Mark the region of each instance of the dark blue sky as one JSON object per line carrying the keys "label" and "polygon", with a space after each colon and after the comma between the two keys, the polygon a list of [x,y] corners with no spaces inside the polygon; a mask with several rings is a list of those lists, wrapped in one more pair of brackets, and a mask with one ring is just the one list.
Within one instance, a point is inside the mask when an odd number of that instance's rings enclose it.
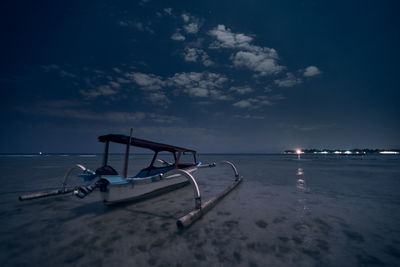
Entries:
{"label": "dark blue sky", "polygon": [[396,148],[400,147],[399,102],[400,96],[398,79],[400,56],[398,1],[158,1],[2,1],[0,11],[1,40],[0,45],[1,130],[0,153],[38,152],[99,152],[103,149],[96,136],[111,133],[129,134],[129,127],[134,127],[134,136],[196,149],[201,152],[278,152],[299,147],[310,148]]}

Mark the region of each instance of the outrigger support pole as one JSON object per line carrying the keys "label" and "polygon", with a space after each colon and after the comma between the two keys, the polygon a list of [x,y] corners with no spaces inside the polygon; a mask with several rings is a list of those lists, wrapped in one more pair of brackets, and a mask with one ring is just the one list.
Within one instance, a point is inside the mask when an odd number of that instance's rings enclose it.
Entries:
{"label": "outrigger support pole", "polygon": [[170,176],[176,175],[178,174],[183,176],[188,179],[190,183],[193,187],[195,202],[195,209],[201,209],[201,197],[199,187],[195,179],[190,173],[185,170],[181,169],[175,169],[168,172],[164,175],[164,178],[168,178]]}
{"label": "outrigger support pole", "polygon": [[66,185],[69,177],[72,171],[77,168],[81,169],[83,172],[94,176],[97,175],[93,171],[79,164],[76,164],[76,165],[69,169],[66,173],[62,184],[62,188],[60,189],[44,192],[40,192],[32,194],[19,196],[19,200],[28,200],[40,198],[57,195],[65,194],[73,192],[76,188],[66,188]]}
{"label": "outrigger support pole", "polygon": [[[233,163],[227,161],[223,161],[218,164],[227,164],[231,166],[235,174],[235,179],[234,183],[227,188],[216,196],[203,204],[199,207],[196,206],[195,210],[192,211],[186,215],[177,220],[177,227],[181,229],[189,227],[192,224],[213,208],[218,202],[220,200],[233,190],[238,184],[242,182],[243,177],[239,175],[236,168]],[[211,164],[206,167],[214,167],[216,164]]]}

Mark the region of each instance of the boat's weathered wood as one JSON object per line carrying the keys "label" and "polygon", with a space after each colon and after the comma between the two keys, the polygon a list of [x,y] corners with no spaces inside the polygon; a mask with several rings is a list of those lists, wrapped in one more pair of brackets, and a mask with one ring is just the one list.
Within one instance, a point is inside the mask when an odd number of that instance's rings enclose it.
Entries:
{"label": "boat's weathered wood", "polygon": [[200,218],[214,207],[217,203],[220,200],[235,188],[243,179],[243,177],[239,177],[234,183],[227,188],[222,192],[213,198],[202,204],[200,209],[196,209],[192,211],[186,215],[180,218],[177,222],[177,226],[181,229],[189,227],[190,225]]}
{"label": "boat's weathered wood", "polygon": [[59,190],[55,190],[44,192],[40,192],[32,194],[19,196],[19,200],[28,200],[40,198],[57,195],[66,194],[71,192],[75,190],[72,187],[71,189]]}

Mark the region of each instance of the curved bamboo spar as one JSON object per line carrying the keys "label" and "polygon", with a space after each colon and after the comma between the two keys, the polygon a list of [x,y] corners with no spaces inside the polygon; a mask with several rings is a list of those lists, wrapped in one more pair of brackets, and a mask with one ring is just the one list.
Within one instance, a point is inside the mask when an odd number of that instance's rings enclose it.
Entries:
{"label": "curved bamboo spar", "polygon": [[199,187],[195,179],[188,171],[181,169],[174,169],[164,174],[164,178],[167,178],[174,175],[179,174],[187,178],[193,187],[194,194],[195,200],[195,209],[201,209],[201,197]]}
{"label": "curved bamboo spar", "polygon": [[227,188],[216,196],[208,201],[201,205],[201,207],[194,210],[182,217],[176,222],[178,227],[180,229],[188,227],[200,218],[214,207],[217,203],[220,200],[234,189],[243,179],[243,177],[240,177],[236,168],[234,164],[228,161],[224,161],[219,163],[227,164],[231,166],[235,174],[235,179],[234,183]]}
{"label": "curved bamboo spar", "polygon": [[228,161],[223,161],[219,163],[226,164],[227,164],[231,166],[235,174],[235,179],[236,177],[235,181],[236,181],[239,179],[239,175],[237,169],[233,163]]}
{"label": "curved bamboo spar", "polygon": [[84,173],[88,173],[95,174],[94,172],[87,168],[82,165],[78,164],[76,164],[76,165],[70,168],[66,173],[64,177],[64,182],[63,180],[62,187],[64,191],[67,183],[67,181],[72,171],[76,168],[81,168]]}

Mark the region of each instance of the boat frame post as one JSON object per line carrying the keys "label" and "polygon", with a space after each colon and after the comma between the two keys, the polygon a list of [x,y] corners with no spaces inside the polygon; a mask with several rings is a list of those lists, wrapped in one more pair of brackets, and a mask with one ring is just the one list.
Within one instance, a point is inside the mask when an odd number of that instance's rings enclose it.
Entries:
{"label": "boat frame post", "polygon": [[175,160],[175,167],[178,168],[178,166],[182,153],[183,152],[179,151],[177,156]]}
{"label": "boat frame post", "polygon": [[108,162],[108,158],[109,146],[109,140],[107,140],[105,145],[105,149],[103,157],[103,166],[106,166]]}
{"label": "boat frame post", "polygon": [[129,155],[131,142],[133,130],[133,128],[130,129],[130,134],[126,148],[125,157],[124,167],[123,172],[123,177],[127,178],[128,176],[128,171]]}

